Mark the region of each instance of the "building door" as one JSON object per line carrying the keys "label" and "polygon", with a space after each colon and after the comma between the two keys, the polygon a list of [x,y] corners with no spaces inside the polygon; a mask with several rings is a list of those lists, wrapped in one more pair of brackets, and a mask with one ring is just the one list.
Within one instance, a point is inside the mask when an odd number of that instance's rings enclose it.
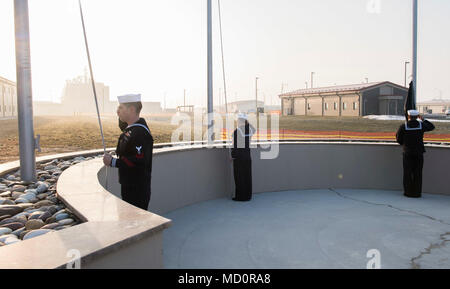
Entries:
{"label": "building door", "polygon": [[5,95],[5,90],[4,86],[1,86],[0,93],[0,116],[3,117],[5,116],[5,102],[4,97],[5,97],[4,93]]}
{"label": "building door", "polygon": [[388,101],[389,105],[388,110],[388,115],[396,115],[396,101]]}

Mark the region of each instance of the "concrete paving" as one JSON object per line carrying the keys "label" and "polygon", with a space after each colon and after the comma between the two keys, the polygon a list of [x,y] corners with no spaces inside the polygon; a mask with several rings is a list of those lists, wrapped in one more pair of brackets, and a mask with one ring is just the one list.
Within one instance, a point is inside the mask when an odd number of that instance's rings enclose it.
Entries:
{"label": "concrete paving", "polygon": [[176,210],[163,216],[173,220],[173,226],[164,232],[164,264],[166,268],[239,268],[243,269],[288,268],[357,268],[364,269],[377,260],[376,255],[368,254],[369,250],[375,249],[379,251],[380,268],[450,268],[450,196],[424,194],[422,199],[410,199],[403,197],[402,192],[396,191],[354,190],[325,189],[254,194],[251,202],[241,203],[226,199],[219,199],[196,204]]}

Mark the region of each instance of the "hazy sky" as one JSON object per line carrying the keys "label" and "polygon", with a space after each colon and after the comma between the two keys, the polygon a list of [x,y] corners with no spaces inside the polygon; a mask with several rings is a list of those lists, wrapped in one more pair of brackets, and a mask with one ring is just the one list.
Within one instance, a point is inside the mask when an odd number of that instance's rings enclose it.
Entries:
{"label": "hazy sky", "polygon": [[[259,95],[269,103],[277,103],[282,83],[287,83],[286,91],[305,88],[305,80],[309,82],[311,70],[315,72],[314,86],[362,83],[367,76],[370,82],[387,80],[400,84],[404,83],[404,61],[411,60],[412,48],[412,0],[221,0],[228,97],[229,101],[255,98],[255,76],[259,77]],[[187,89],[187,101],[196,105],[206,105],[206,0],[83,0],[95,79],[110,86],[111,98],[128,93],[142,93],[144,100],[163,102],[163,95],[167,94],[167,107],[173,107],[183,103],[183,89]],[[35,100],[59,100],[66,79],[82,75],[87,64],[77,0],[29,0],[33,83],[33,96]],[[450,99],[450,0],[419,0],[419,100],[442,97]],[[15,80],[13,0],[0,0],[0,76]],[[219,89],[223,87],[218,22],[217,1],[213,0],[214,26],[214,80],[215,104],[219,98]]]}

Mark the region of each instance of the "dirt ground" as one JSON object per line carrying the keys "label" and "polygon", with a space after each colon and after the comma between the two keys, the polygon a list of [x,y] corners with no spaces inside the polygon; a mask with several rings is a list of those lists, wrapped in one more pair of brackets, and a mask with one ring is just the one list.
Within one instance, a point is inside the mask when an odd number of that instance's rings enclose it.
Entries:
{"label": "dirt ground", "polygon": [[[39,156],[67,152],[103,148],[98,123],[96,116],[36,116],[34,119],[35,135],[40,135],[42,152],[35,155]],[[306,131],[331,131],[395,133],[402,121],[383,121],[360,118],[340,117],[327,117],[281,116],[279,129]],[[0,164],[19,159],[18,123],[17,119],[0,120]],[[170,142],[172,133],[177,127],[170,124],[171,115],[157,115],[155,116],[144,116],[149,126],[156,143]],[[112,116],[102,118],[106,147],[115,147],[120,134],[117,117]],[[450,135],[450,123],[435,122],[436,130],[429,134]]]}
{"label": "dirt ground", "polygon": [[[93,116],[75,117],[38,116],[34,118],[34,129],[35,135],[40,135],[41,153],[36,153],[37,156],[76,151],[102,148],[102,142],[97,118]],[[17,160],[19,156],[18,125],[17,119],[11,119],[9,120],[0,120],[0,163]],[[172,132],[176,127],[171,125],[167,122],[156,121],[147,119],[149,127],[156,143],[170,142]],[[115,147],[120,131],[117,118],[110,117],[102,119],[102,123],[106,147]]]}

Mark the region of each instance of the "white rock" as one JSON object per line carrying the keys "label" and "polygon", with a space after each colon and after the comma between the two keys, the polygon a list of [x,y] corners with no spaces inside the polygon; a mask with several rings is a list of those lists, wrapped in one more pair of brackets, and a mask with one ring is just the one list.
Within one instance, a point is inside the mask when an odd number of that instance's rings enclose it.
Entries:
{"label": "white rock", "polygon": [[30,201],[28,199],[21,197],[17,199],[16,198],[15,203],[18,204],[25,203],[29,203]]}
{"label": "white rock", "polygon": [[13,175],[8,175],[6,179],[10,181],[15,181],[16,179],[17,178]]}
{"label": "white rock", "polygon": [[58,167],[54,165],[51,165],[47,166],[43,169],[47,171],[52,171],[53,170],[58,169]]}
{"label": "white rock", "polygon": [[11,196],[11,192],[10,191],[6,191],[2,193],[1,192],[0,197],[10,197]]}
{"label": "white rock", "polygon": [[33,238],[38,236],[43,235],[52,231],[53,230],[47,229],[37,229],[39,230],[34,230],[24,235],[23,240],[25,240]]}
{"label": "white rock", "polygon": [[26,192],[25,194],[20,197],[23,198],[24,198],[31,202],[31,200],[36,199],[36,194],[33,192]]}
{"label": "white rock", "polygon": [[0,236],[4,235],[9,234],[13,231],[9,228],[0,227]]}
{"label": "white rock", "polygon": [[26,229],[27,228],[23,227],[21,228],[20,228],[16,230],[11,233],[12,234],[16,235],[18,238],[22,232],[26,230]]}
{"label": "white rock", "polygon": [[37,190],[35,189],[28,189],[24,191],[25,195],[27,193],[32,193],[36,195],[37,194]]}
{"label": "white rock", "polygon": [[14,217],[13,215],[13,218],[17,218],[23,216],[27,217],[31,214],[28,212],[22,212],[18,214],[17,213]]}
{"label": "white rock", "polygon": [[41,194],[46,192],[48,189],[49,185],[47,183],[41,182],[37,188],[37,190],[36,188],[37,194]]}
{"label": "white rock", "polygon": [[17,238],[17,235],[14,239],[14,237],[7,238],[3,243],[6,245],[15,244],[13,243],[21,242],[21,240]]}
{"label": "white rock", "polygon": [[55,217],[56,221],[64,220],[65,219],[69,218],[69,214],[65,213],[58,213],[60,214],[56,214]]}
{"label": "white rock", "polygon": [[13,192],[11,196],[14,200],[15,199],[19,198],[24,194],[21,192]]}
{"label": "white rock", "polygon": [[26,211],[27,214],[28,212],[28,216],[29,215],[35,212],[40,211],[42,210],[39,208],[37,209],[31,209]]}
{"label": "white rock", "polygon": [[4,243],[6,244],[5,240],[7,240],[9,238],[16,238],[17,240],[17,236],[12,234],[7,234],[0,236],[0,242]]}
{"label": "white rock", "polygon": [[63,226],[66,225],[68,225],[74,223],[74,220],[70,218],[66,219],[65,219],[58,221],[59,224]]}

